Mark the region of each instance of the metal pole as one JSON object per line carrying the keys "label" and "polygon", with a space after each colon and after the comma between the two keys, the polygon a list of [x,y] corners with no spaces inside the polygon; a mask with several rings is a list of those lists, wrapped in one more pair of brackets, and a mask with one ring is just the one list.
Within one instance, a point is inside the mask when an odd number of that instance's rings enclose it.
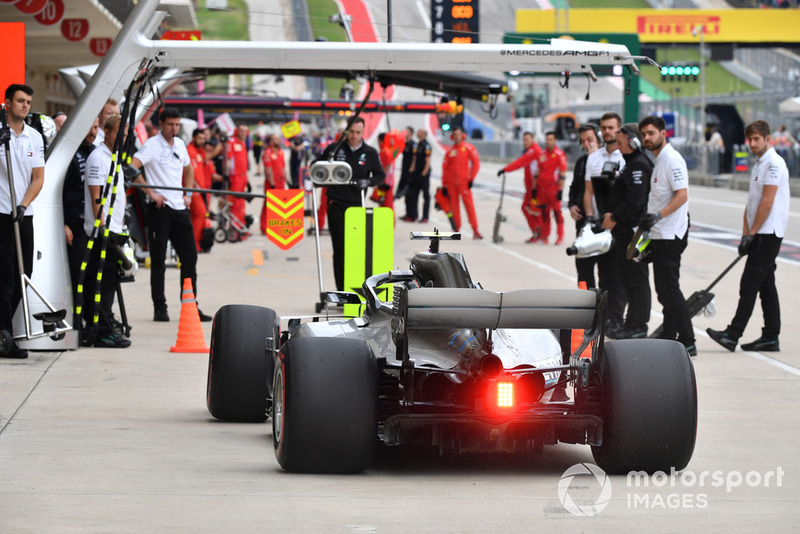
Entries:
{"label": "metal pole", "polygon": [[387,0],[387,42],[392,42],[392,0]]}
{"label": "metal pole", "polygon": [[705,70],[705,53],[704,26],[700,26],[699,30],[700,42],[700,108],[701,142],[701,166],[703,173],[708,173],[708,157],[705,145],[706,109],[706,93]]}

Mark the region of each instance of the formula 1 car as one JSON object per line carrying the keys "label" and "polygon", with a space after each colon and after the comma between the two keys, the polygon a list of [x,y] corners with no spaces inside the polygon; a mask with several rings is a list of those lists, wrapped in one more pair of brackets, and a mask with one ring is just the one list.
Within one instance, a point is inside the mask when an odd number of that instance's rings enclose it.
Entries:
{"label": "formula 1 car", "polygon": [[[559,442],[590,445],[597,464],[608,473],[683,469],[691,459],[696,436],[697,398],[693,366],[682,343],[651,339],[604,342],[606,294],[594,290],[526,289],[500,293],[481,288],[472,278],[461,253],[439,253],[439,240],[459,236],[433,232],[413,235],[431,240],[431,251],[414,255],[409,270],[397,270],[369,277],[362,286],[367,308],[361,317],[306,321],[290,318],[285,332],[277,313],[269,308],[233,305],[220,308],[214,319],[207,381],[207,406],[213,417],[228,421],[264,421],[271,416],[275,454],[280,465],[290,472],[356,473],[368,468],[377,446],[420,444],[438,447],[442,453],[497,452],[528,454]],[[330,301],[359,302],[355,294],[329,292]],[[381,302],[377,290],[391,283],[393,301]],[[576,347],[571,347],[572,330],[585,330]]]}

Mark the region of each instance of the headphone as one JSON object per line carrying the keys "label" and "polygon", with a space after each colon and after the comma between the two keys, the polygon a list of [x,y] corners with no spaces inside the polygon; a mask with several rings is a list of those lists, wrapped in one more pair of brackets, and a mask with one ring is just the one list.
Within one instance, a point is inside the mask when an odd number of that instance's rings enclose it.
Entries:
{"label": "headphone", "polygon": [[638,136],[629,130],[623,125],[620,129],[621,132],[625,134],[628,138],[628,143],[630,148],[634,150],[642,150],[642,144]]}

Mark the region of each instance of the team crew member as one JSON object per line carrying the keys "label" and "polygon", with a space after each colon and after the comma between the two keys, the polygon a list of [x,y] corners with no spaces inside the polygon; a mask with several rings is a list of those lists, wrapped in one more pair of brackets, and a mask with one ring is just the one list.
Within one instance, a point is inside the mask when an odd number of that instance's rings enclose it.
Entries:
{"label": "team crew member", "polygon": [[[5,147],[9,147],[16,204],[16,220],[19,225],[24,272],[30,277],[32,272],[34,242],[33,223],[33,208],[30,204],[38,195],[42,188],[44,180],[44,144],[41,134],[24,122],[31,108],[33,88],[22,84],[12,84],[5,91],[4,100],[7,112],[8,127],[0,129],[0,330],[13,333],[13,317],[22,296],[21,282],[18,267],[16,243],[13,225],[15,219],[11,199]],[[27,358],[28,352],[13,342],[12,348],[4,357],[21,359]]]}
{"label": "team crew member", "polygon": [[770,127],[766,121],[757,120],[746,127],[745,132],[751,150],[758,159],[752,171],[749,191],[743,219],[743,233],[739,248],[739,255],[748,255],[740,283],[740,297],[734,318],[724,331],[706,329],[709,336],[728,350],[734,351],[739,339],[743,333],[754,309],[756,296],[760,295],[764,319],[764,325],[761,336],[754,341],[740,346],[747,351],[780,351],[779,338],[781,324],[779,298],[775,283],[776,260],[787,227],[790,201],[788,170],[785,162],[770,145]]}
{"label": "team crew member", "polygon": [[618,339],[646,337],[651,304],[651,296],[647,264],[626,259],[626,250],[634,234],[634,228],[641,219],[647,204],[647,194],[653,167],[649,158],[643,152],[640,132],[637,123],[628,123],[617,132],[617,142],[625,160],[625,168],[612,185],[608,201],[608,211],[603,214],[602,227],[611,230],[614,240],[614,244],[609,257],[609,271],[610,281],[608,315],[610,321],[621,324],[627,295],[628,310],[624,325],[621,329],[607,332],[609,336]]}
{"label": "team crew member", "polygon": [[[84,296],[84,319],[88,327],[93,325],[93,314],[98,314],[97,333],[94,344],[95,347],[126,348],[131,345],[131,341],[122,337],[119,333],[115,332],[112,320],[112,308],[117,282],[117,256],[112,246],[115,240],[115,235],[121,233],[123,228],[126,202],[123,179],[121,170],[117,172],[113,182],[117,192],[112,206],[111,201],[113,187],[109,187],[105,200],[105,205],[101,205],[104,189],[107,182],[112,163],[112,149],[120,127],[121,115],[113,114],[107,118],[103,128],[105,134],[103,143],[90,154],[86,162],[85,181],[84,222],[83,229],[87,237],[91,235],[96,218],[100,216],[100,227],[99,232],[103,232],[109,210],[111,214],[107,252],[102,272],[100,310],[95,310],[94,296],[96,291],[96,278],[100,260],[101,248],[97,239],[86,268]],[[114,169],[120,168],[115,164]]]}
{"label": "team crew member", "polygon": [[[599,138],[597,132],[597,126],[592,124],[584,124],[579,129],[579,137],[581,145],[586,153],[580,156],[574,165],[573,177],[568,194],[568,207],[571,218],[575,221],[576,235],[578,235],[587,222],[583,206],[583,200],[585,189],[585,177],[587,169],[587,158],[598,149]],[[576,258],[575,261],[578,278],[578,282],[585,282],[588,288],[595,288],[594,266],[597,262],[598,256],[586,258]]]}
{"label": "team crew member", "polygon": [[[249,131],[246,125],[239,122],[235,135],[229,140],[227,154],[228,152],[230,189],[235,192],[244,192],[247,186],[248,179],[247,172],[249,164],[247,146],[246,142],[249,134]],[[245,221],[245,199],[242,197],[234,197],[230,196],[228,201],[232,203],[232,207],[231,214],[244,224]],[[246,231],[244,235],[248,235]]]}
{"label": "team crew member", "polygon": [[643,224],[649,228],[651,242],[649,246],[652,256],[654,283],[657,296],[663,307],[663,330],[661,337],[667,339],[678,339],[692,356],[697,354],[689,309],[680,288],[680,274],[681,256],[688,243],[689,217],[688,206],[688,171],[684,158],[666,141],[666,123],[661,117],[648,116],[639,123],[644,146],[656,156],[656,162],[651,176],[647,207],[647,216]]}
{"label": "team crew member", "polygon": [[442,183],[447,195],[450,199],[450,204],[452,211],[452,217],[456,231],[460,231],[461,226],[460,207],[459,199],[463,201],[469,222],[474,232],[473,239],[479,240],[483,238],[479,231],[477,217],[474,206],[471,189],[480,167],[480,162],[478,153],[474,146],[464,140],[464,133],[462,127],[455,127],[452,132],[454,145],[446,151],[443,162],[443,172]]}
{"label": "team crew member", "polygon": [[542,152],[540,147],[535,143],[533,133],[529,132],[525,132],[522,138],[524,150],[523,155],[501,169],[498,173],[498,178],[507,172],[511,172],[524,167],[524,184],[525,192],[521,208],[524,216],[532,233],[532,237],[525,242],[529,243],[535,243],[540,235],[541,225],[541,215],[536,215],[531,207],[531,200],[535,197],[534,193],[535,173],[538,168],[538,162]]}
{"label": "team crew member", "polygon": [[406,197],[409,208],[413,213],[418,213],[418,203],[420,191],[422,193],[423,199],[423,207],[421,216],[419,222],[424,223],[428,222],[430,203],[431,146],[426,140],[427,131],[420,128],[417,132],[417,141],[414,146],[413,153],[414,161],[411,168],[410,187]]}
{"label": "team crew member", "polygon": [[[131,167],[138,171],[144,167],[149,185],[155,186],[151,189],[144,189],[151,201],[148,207],[148,233],[151,262],[151,296],[154,307],[154,321],[170,321],[164,290],[165,265],[167,242],[171,242],[181,262],[179,286],[182,292],[182,281],[188,277],[192,280],[194,295],[197,296],[196,272],[197,252],[188,207],[191,203],[192,193],[162,189],[157,186],[182,187],[188,188],[194,186],[194,173],[185,144],[178,135],[181,117],[180,113],[172,108],[165,108],[160,115],[160,133],[148,139],[132,159]],[[199,312],[201,321],[211,321],[211,317]],[[140,174],[134,179],[138,183],[146,183]]]}
{"label": "team crew member", "polygon": [[600,129],[605,149],[593,152],[587,159],[587,170],[585,179],[584,208],[587,217],[591,217],[596,213],[603,214],[605,206],[598,208],[593,184],[590,178],[603,176],[603,168],[608,163],[615,164],[619,166],[615,174],[617,177],[624,167],[625,161],[617,143],[617,133],[621,126],[621,118],[617,113],[610,112],[603,115],[600,122]]}
{"label": "team crew member", "polygon": [[[357,117],[346,133],[346,139],[333,156],[333,160],[346,162],[350,165],[353,175],[353,180],[366,180],[370,186],[377,186],[384,181],[385,176],[377,150],[363,142],[364,118]],[[327,209],[328,225],[332,240],[334,273],[337,290],[344,290],[344,229],[345,211],[350,207],[358,207],[362,206],[361,190],[352,186],[333,186],[327,188]],[[320,159],[329,159],[337,143],[332,143],[324,151]]]}
{"label": "team crew member", "polygon": [[562,244],[564,235],[564,220],[561,212],[564,182],[564,174],[567,169],[567,163],[566,154],[556,145],[556,132],[546,132],[545,151],[539,156],[539,173],[534,186],[536,193],[535,197],[542,208],[542,226],[539,241],[547,245],[550,233],[550,211],[552,211],[556,221],[557,229],[557,236],[556,245]]}
{"label": "team crew member", "polygon": [[[96,137],[99,126],[98,119],[95,119],[94,123],[78,148],[67,169],[62,191],[62,202],[64,214],[66,245],[73,292],[73,302],[77,302],[77,288],[80,268],[86,249],[86,235],[83,229],[84,218],[85,180],[86,160],[95,147],[93,143]],[[81,319],[78,315],[73,317],[73,329],[80,329]]]}
{"label": "team crew member", "polygon": [[[211,176],[208,175],[208,168],[206,164],[205,137],[205,131],[201,129],[195,129],[192,134],[192,141],[187,147],[187,149],[193,170],[196,187],[203,189],[209,189],[211,186]],[[205,195],[197,193],[192,195],[192,200],[189,208],[196,246],[199,253],[202,249],[201,243],[203,236],[203,232],[205,228],[207,216],[207,207]]]}
{"label": "team crew member", "polygon": [[104,137],[103,126],[108,117],[113,114],[120,114],[120,107],[118,102],[114,98],[109,98],[104,105],[98,117],[98,123],[99,125],[97,134],[95,138],[94,145],[99,147],[104,141]]}
{"label": "team crew member", "polygon": [[416,144],[414,140],[414,130],[411,126],[407,126],[405,132],[405,145],[402,153],[401,174],[396,192],[395,199],[400,199],[405,197],[406,215],[400,219],[409,222],[415,222],[418,217],[418,206],[416,202],[413,202],[408,193],[411,191],[415,164]]}

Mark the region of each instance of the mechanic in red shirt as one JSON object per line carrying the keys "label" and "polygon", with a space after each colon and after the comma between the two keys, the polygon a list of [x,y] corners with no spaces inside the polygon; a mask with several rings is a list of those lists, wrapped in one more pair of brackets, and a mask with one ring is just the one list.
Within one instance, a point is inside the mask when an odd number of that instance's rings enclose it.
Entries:
{"label": "mechanic in red shirt", "polygon": [[[228,143],[228,149],[230,189],[237,192],[244,192],[248,181],[247,172],[249,164],[248,159],[248,152],[246,142],[249,131],[245,124],[239,122],[235,136],[230,139]],[[244,224],[245,220],[245,199],[242,197],[229,197],[229,200],[232,204],[232,214]]]}
{"label": "mechanic in red shirt", "polygon": [[473,202],[471,189],[480,167],[480,162],[478,153],[474,146],[464,140],[464,133],[462,127],[454,127],[452,135],[454,144],[446,151],[443,162],[443,172],[442,183],[451,204],[452,216],[456,231],[460,231],[461,223],[459,198],[463,201],[469,222],[472,227],[474,234],[473,239],[483,239],[478,229],[478,221]]}
{"label": "mechanic in red shirt", "polygon": [[524,181],[525,193],[521,209],[532,232],[532,237],[525,242],[530,243],[535,243],[539,236],[541,228],[541,214],[537,215],[531,208],[532,193],[538,170],[538,162],[542,152],[541,148],[535,143],[533,133],[529,132],[525,132],[522,138],[525,151],[521,157],[508,164],[498,172],[498,176],[502,176],[505,172],[511,172],[524,167]]}
{"label": "mechanic in red shirt", "polygon": [[567,161],[566,154],[556,145],[556,133],[551,131],[546,133],[545,151],[539,157],[539,174],[535,184],[537,201],[542,205],[542,230],[539,238],[540,242],[547,244],[550,233],[550,218],[549,211],[552,210],[557,224],[557,236],[556,245],[562,244],[564,235],[564,221],[562,213],[562,199],[564,183],[564,174],[567,169]]}
{"label": "mechanic in red shirt", "polygon": [[[263,160],[265,180],[264,181],[264,192],[266,193],[268,189],[286,189],[285,157],[281,145],[281,141],[279,136],[275,134],[270,134],[266,138],[262,160]],[[266,210],[266,202],[263,202],[260,220],[261,234],[266,236],[266,227],[267,223]]]}
{"label": "mechanic in red shirt", "polygon": [[[195,129],[192,134],[192,141],[187,147],[192,167],[194,171],[195,186],[202,189],[209,189],[211,185],[211,177],[207,172],[205,144],[205,132],[201,129]],[[201,243],[206,222],[208,216],[207,209],[206,199],[204,194],[195,193],[191,196],[192,200],[189,207],[191,220],[196,244],[198,252],[202,250]]]}

